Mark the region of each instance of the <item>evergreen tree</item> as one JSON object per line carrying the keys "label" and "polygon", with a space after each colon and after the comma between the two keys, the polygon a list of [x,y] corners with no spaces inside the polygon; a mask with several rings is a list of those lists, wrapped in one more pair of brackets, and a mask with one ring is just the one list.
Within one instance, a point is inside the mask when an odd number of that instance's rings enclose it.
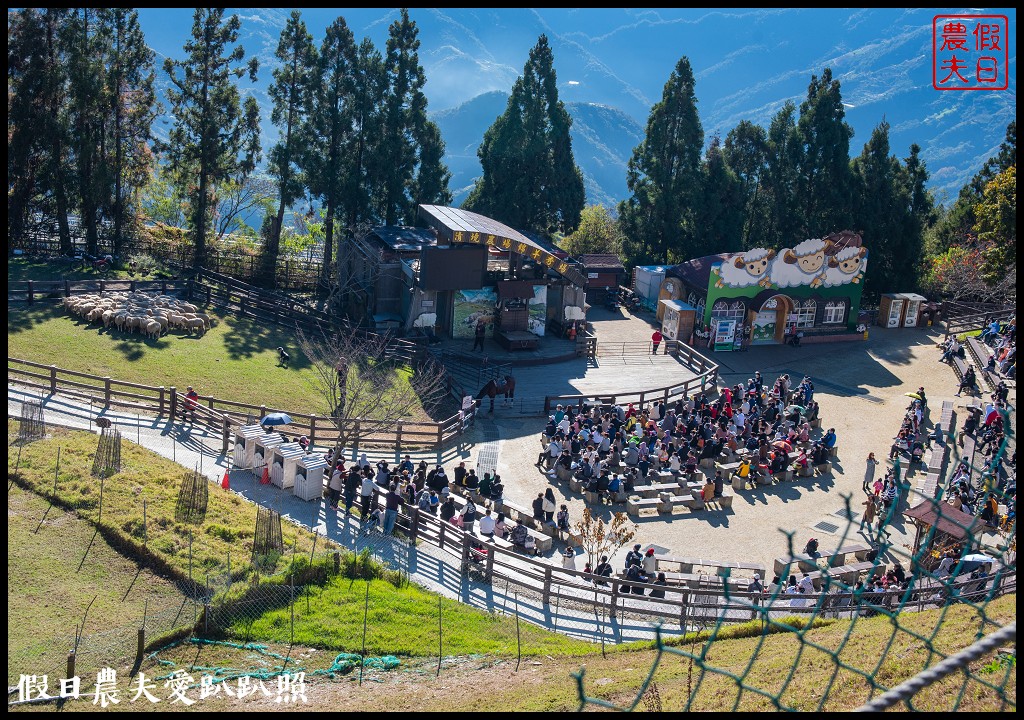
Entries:
{"label": "evergreen tree", "polygon": [[279,200],[276,215],[264,232],[265,240],[262,256],[261,276],[264,283],[274,286],[285,209],[305,193],[304,179],[298,169],[298,164],[304,153],[303,142],[308,136],[304,128],[311,105],[307,98],[311,92],[317,66],[316,49],[298,10],[293,10],[281,34],[275,55],[282,65],[273,71],[274,80],[269,89],[269,95],[273,103],[271,121],[282,129],[281,139],[269,152],[269,171],[278,180]]}
{"label": "evergreen tree", "polygon": [[765,193],[763,232],[764,241],[761,247],[776,248],[791,247],[807,237],[802,234],[798,210],[798,192],[802,151],[796,124],[796,106],[788,100],[773,118],[768,131],[764,189]]}
{"label": "evergreen tree", "polygon": [[723,154],[726,164],[735,174],[740,183],[742,206],[742,223],[741,248],[765,247],[766,218],[765,195],[762,191],[762,182],[767,171],[768,138],[764,129],[744,119],[726,137]]}
{"label": "evergreen tree", "polygon": [[513,227],[545,233],[570,232],[578,226],[585,201],[582,175],[573,158],[570,133],[571,118],[558,96],[552,53],[546,36],[542,35],[531,50],[522,75],[515,82],[505,111],[487,130],[478,152],[483,172],[463,206],[469,210],[491,216]]}
{"label": "evergreen tree", "polygon": [[694,213],[698,202],[702,199],[701,180],[701,154],[704,137],[697,111],[693,75],[689,60],[684,56],[678,62],[664,87],[662,100],[653,106],[647,123],[645,139],[634,151],[627,168],[627,186],[632,196],[619,205],[619,216],[627,242],[625,250],[628,263],[633,264],[680,262],[695,256],[699,231],[695,224]]}
{"label": "evergreen tree", "polygon": [[154,52],[146,45],[136,10],[116,8],[101,11],[104,31],[108,36],[107,44],[109,56],[104,93],[105,116],[109,124],[106,158],[110,183],[109,214],[113,224],[112,239],[115,254],[121,254],[127,236],[135,224],[137,200],[140,189],[147,183],[152,160],[148,145],[151,135],[151,126],[157,109],[154,88],[155,72],[153,64]]}
{"label": "evergreen tree", "polygon": [[212,196],[216,184],[229,178],[242,179],[254,170],[259,157],[259,109],[254,97],[247,98],[243,108],[238,87],[232,80],[247,74],[254,83],[259,63],[254,57],[245,66],[241,65],[245,52],[242,46],[229,47],[237,42],[240,23],[237,14],[225,19],[223,9],[196,8],[191,39],[184,45],[186,60],[165,59],[164,67],[173,85],[167,92],[174,120],[167,143],[161,145],[177,183],[185,187],[191,204],[190,219],[194,245],[194,263],[197,268],[204,264],[207,252],[206,238],[210,223]]}
{"label": "evergreen tree", "polygon": [[72,147],[77,193],[75,200],[81,225],[85,232],[87,253],[97,254],[99,213],[103,204],[106,182],[104,177],[105,165],[102,158],[104,107],[104,76],[106,56],[105,35],[99,31],[98,11],[90,8],[75,8],[62,29],[62,40],[68,54],[70,104],[69,108],[73,142]]}
{"label": "evergreen tree", "polygon": [[845,113],[841,97],[839,80],[833,80],[831,70],[826,67],[821,78],[812,75],[806,100],[801,104],[798,131],[802,149],[799,182],[797,189],[802,233],[804,237],[817,237],[848,228],[852,218],[849,142],[854,132],[844,120]]}
{"label": "evergreen tree", "polygon": [[695,225],[700,231],[696,238],[695,253],[700,256],[727,252],[737,252],[744,248],[742,242],[744,207],[744,198],[740,181],[726,163],[719,138],[713,137],[702,164],[701,199],[695,210]]}
{"label": "evergreen tree", "polygon": [[48,162],[49,142],[45,135],[47,74],[52,70],[47,64],[48,54],[46,46],[42,11],[32,8],[27,8],[9,12],[8,45],[8,237],[11,244],[21,244],[25,238],[25,230],[34,199],[41,194],[44,183],[44,164]]}
{"label": "evergreen tree", "polygon": [[352,119],[352,130],[347,142],[346,154],[352,161],[347,173],[343,198],[348,224],[347,228],[350,233],[362,225],[380,222],[382,218],[375,213],[376,200],[389,170],[381,158],[381,138],[383,134],[384,112],[384,99],[387,92],[387,82],[384,59],[369,38],[364,38],[357,49],[355,70],[353,80]]}
{"label": "evergreen tree", "polygon": [[911,203],[906,180],[898,159],[889,154],[889,124],[883,120],[873,131],[860,156],[851,163],[856,186],[856,217],[865,242],[870,249],[870,266],[865,279],[865,291],[874,296],[884,292],[903,292],[915,284],[922,248],[921,235],[909,236],[906,232],[909,223]]}
{"label": "evergreen tree", "polygon": [[32,213],[40,212],[57,220],[60,253],[69,255],[73,250],[68,217],[69,208],[68,189],[74,175],[71,154],[71,135],[68,123],[68,62],[61,31],[68,19],[69,11],[61,8],[27,9],[10,11],[8,37],[9,97],[8,102],[8,194],[9,237],[11,242],[23,242],[27,224]]}
{"label": "evergreen tree", "polygon": [[343,17],[338,17],[328,28],[320,49],[316,71],[316,78],[309,96],[309,122],[304,130],[306,137],[303,144],[305,153],[301,161],[311,194],[323,202],[324,231],[324,255],[321,282],[327,282],[334,255],[334,229],[346,182],[346,147],[352,126],[354,79],[356,61],[356,48],[353,35]]}
{"label": "evergreen tree", "polygon": [[[428,203],[450,200],[446,183],[450,175],[441,162],[444,152],[439,130],[426,117],[427,100],[422,90],[425,83],[425,75],[418,59],[419,39],[415,22],[409,19],[408,11],[403,8],[399,19],[390,26],[385,56],[385,67],[387,82],[383,130],[380,140],[380,167],[388,169],[380,177],[379,214],[387,225],[415,223],[417,201]],[[423,142],[429,144],[424,153]]]}

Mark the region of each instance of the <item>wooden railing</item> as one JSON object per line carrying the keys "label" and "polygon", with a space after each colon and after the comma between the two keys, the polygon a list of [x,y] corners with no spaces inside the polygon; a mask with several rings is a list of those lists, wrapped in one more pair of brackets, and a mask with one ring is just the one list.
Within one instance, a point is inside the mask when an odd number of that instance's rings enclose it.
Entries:
{"label": "wooden railing", "polygon": [[665,354],[673,354],[693,372],[698,373],[695,377],[680,383],[652,389],[636,391],[625,391],[617,393],[576,394],[545,396],[544,413],[548,414],[557,404],[568,405],[577,405],[581,408],[589,402],[598,402],[604,404],[614,404],[633,403],[642,408],[646,403],[658,400],[667,401],[672,398],[688,395],[698,390],[702,391],[717,387],[718,371],[719,366],[684,343],[673,341],[666,341],[664,347]]}
{"label": "wooden railing", "polygon": [[116,279],[98,279],[94,280],[16,281],[8,284],[8,301],[33,303],[37,300],[55,300],[77,294],[92,293],[136,291],[152,293],[158,292],[162,294],[184,291],[188,285],[187,281]]}
{"label": "wooden railing", "polygon": [[[397,452],[419,448],[441,449],[449,441],[461,434],[470,419],[459,413],[438,422],[423,422],[400,419],[383,423],[369,419],[353,418],[345,419],[340,428],[334,419],[322,415],[302,413],[280,408],[245,403],[201,395],[196,413],[197,422],[222,435],[223,451],[227,451],[234,427],[255,422],[271,412],[286,412],[294,422],[282,429],[290,435],[307,435],[311,444],[330,445],[347,435],[357,451],[360,444],[393,446]],[[49,394],[59,393],[106,408],[121,407],[162,416],[176,416],[182,411],[185,396],[174,387],[152,386],[122,381],[9,357],[8,362],[8,381],[45,391]]]}
{"label": "wooden railing", "polygon": [[[241,317],[253,317],[265,322],[271,322],[292,329],[297,327],[307,332],[328,332],[342,329],[347,333],[376,339],[382,336],[352,326],[343,319],[320,310],[284,294],[265,291],[233,278],[203,269],[194,276],[187,295],[192,301],[205,302],[230,311]],[[413,366],[425,356],[425,346],[407,339],[385,336],[386,346],[385,355],[386,359],[399,361],[408,366]]]}
{"label": "wooden railing", "polygon": [[992,311],[970,315],[962,315],[946,321],[945,337],[987,328],[986,327],[993,320],[1005,321],[1016,315],[1016,308],[1010,308],[996,311]]}
{"label": "wooden railing", "polygon": [[[933,608],[955,595],[969,601],[979,597],[990,598],[1016,592],[1016,569],[1004,567],[985,581],[984,590],[977,587],[981,581],[967,578],[946,584],[933,583],[926,578],[909,590],[898,589],[874,593],[834,592],[809,594],[800,597],[808,601],[804,607],[791,607],[792,595],[779,594],[775,597],[745,592],[746,581],[738,579],[744,590],[714,586],[721,578],[709,574],[709,587],[665,586],[630,582],[618,577],[601,578],[608,585],[594,585],[593,575],[552,565],[550,560],[535,559],[501,545],[484,540],[485,556],[473,552],[472,545],[482,539],[412,505],[403,504],[396,519],[396,529],[417,544],[433,545],[446,553],[464,574],[473,568],[495,588],[539,595],[544,605],[586,604],[600,615],[602,610],[612,619],[622,614],[643,618],[652,623],[676,624],[683,630],[707,621],[746,622],[762,611],[783,614],[813,613],[825,617],[845,617],[866,612],[905,612]],[[374,502],[383,507],[383,489],[375,492]],[[664,598],[652,598],[649,594],[652,589],[664,590]],[[643,587],[644,595],[630,593],[630,586]],[[796,572],[797,563],[794,559],[791,572]],[[910,566],[911,572],[925,570]]]}

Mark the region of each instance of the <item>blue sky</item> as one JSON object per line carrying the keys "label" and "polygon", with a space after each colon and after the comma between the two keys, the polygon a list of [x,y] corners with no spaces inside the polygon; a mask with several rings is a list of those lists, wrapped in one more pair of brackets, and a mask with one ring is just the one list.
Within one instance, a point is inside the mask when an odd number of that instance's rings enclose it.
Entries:
{"label": "blue sky", "polygon": [[[410,15],[420,29],[420,58],[427,76],[426,92],[431,112],[451,107],[489,90],[509,90],[541,32],[547,34],[553,50],[561,100],[613,105],[645,124],[651,104],[659,100],[664,85],[679,58],[686,54],[695,72],[698,107],[706,135],[724,135],[744,118],[764,126],[787,99],[800,104],[812,75],[829,66],[841,83],[848,121],[855,131],[850,154],[856,156],[882,118],[890,122],[892,153],[905,158],[911,141],[920,144],[935,187],[957,189],[995,152],[1015,111],[1016,27],[1014,9],[723,9],[633,8],[587,9],[548,8],[476,9],[411,8]],[[936,14],[1003,14],[1009,19],[1009,90],[966,92],[936,91],[932,86],[932,20]],[[315,9],[302,9],[303,18],[318,44],[328,24],[342,14],[359,40],[366,35],[383,51],[389,24],[398,17],[398,10],[377,8]],[[243,18],[242,41],[248,53],[258,55],[263,63],[261,84],[269,83],[274,48],[290,8],[232,9]],[[192,9],[139,9],[148,42],[160,54],[178,57],[191,28]]]}

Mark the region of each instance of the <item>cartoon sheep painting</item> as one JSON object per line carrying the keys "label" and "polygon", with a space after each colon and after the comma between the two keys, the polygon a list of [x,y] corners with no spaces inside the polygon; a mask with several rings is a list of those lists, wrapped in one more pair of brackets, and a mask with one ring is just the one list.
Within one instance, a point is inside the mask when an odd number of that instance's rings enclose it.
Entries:
{"label": "cartoon sheep painting", "polygon": [[756,248],[728,258],[718,267],[719,277],[716,283],[716,287],[720,288],[727,286],[734,288],[740,288],[758,284],[768,287],[768,270],[772,260],[776,255],[775,251],[761,248]]}
{"label": "cartoon sheep painting", "polygon": [[832,241],[821,239],[808,239],[785,251],[780,256],[780,261],[773,263],[770,278],[771,282],[781,288],[807,285],[815,289],[823,284],[826,269],[826,258],[833,245]]}
{"label": "cartoon sheep painting", "polygon": [[851,283],[859,283],[865,272],[867,251],[866,247],[848,247],[841,250],[829,259],[824,279],[824,286],[828,287]]}

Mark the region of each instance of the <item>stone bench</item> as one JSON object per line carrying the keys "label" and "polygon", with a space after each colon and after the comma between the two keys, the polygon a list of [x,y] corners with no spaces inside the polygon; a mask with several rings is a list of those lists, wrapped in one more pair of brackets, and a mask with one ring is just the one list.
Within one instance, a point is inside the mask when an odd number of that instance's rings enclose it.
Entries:
{"label": "stone bench", "polygon": [[[674,507],[674,500],[670,497],[666,499],[661,497],[651,498],[642,498],[638,496],[630,496],[627,500],[627,514],[636,516],[640,516],[640,511],[644,509],[656,509],[658,513],[672,514]],[[681,503],[684,498],[677,498]],[[693,500],[690,496],[684,497]]]}
{"label": "stone bench", "polygon": [[821,552],[815,557],[804,554],[797,554],[790,558],[780,557],[775,559],[773,567],[775,573],[781,576],[785,571],[788,564],[790,573],[799,572],[811,572],[819,569],[819,562],[825,560],[829,566],[840,566],[846,564],[846,555],[853,555],[857,561],[865,561],[867,553],[871,550],[870,546],[859,544],[848,544],[832,552]]}

